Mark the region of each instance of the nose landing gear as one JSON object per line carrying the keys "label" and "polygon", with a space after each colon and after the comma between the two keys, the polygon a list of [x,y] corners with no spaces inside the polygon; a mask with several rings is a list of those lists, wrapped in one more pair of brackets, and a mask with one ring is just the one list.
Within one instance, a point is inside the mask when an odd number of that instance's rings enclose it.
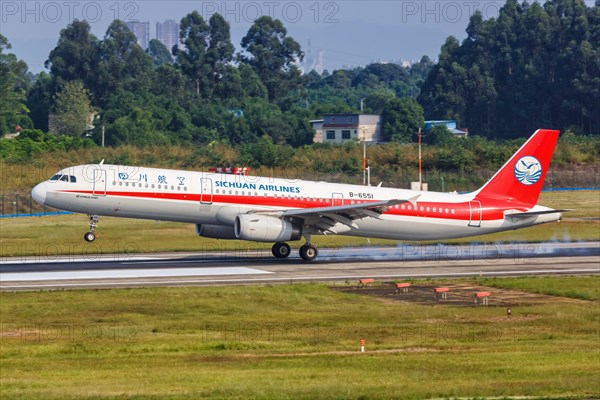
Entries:
{"label": "nose landing gear", "polygon": [[88,215],[89,219],[89,224],[90,230],[84,234],[84,239],[88,242],[93,242],[96,238],[94,231],[99,221],[99,216],[97,215]]}

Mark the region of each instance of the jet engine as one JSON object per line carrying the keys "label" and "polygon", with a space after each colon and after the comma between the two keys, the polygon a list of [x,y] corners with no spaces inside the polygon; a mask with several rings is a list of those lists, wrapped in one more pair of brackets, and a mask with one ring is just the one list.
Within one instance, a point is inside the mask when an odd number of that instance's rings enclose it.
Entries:
{"label": "jet engine", "polygon": [[236,239],[236,237],[233,226],[223,225],[201,224],[196,224],[196,233],[200,236],[208,238],[221,239]]}
{"label": "jet engine", "polygon": [[295,225],[290,222],[275,217],[255,214],[241,214],[236,217],[235,224],[235,235],[238,239],[251,241],[266,242],[283,242],[293,240],[299,240],[302,235],[302,230],[301,226]]}

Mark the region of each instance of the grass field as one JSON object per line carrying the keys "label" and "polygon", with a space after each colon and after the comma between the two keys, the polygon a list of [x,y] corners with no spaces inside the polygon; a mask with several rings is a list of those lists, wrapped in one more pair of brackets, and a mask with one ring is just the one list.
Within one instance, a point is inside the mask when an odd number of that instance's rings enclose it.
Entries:
{"label": "grass field", "polygon": [[[87,231],[87,217],[83,215],[66,215],[54,217],[37,217],[6,219],[0,219],[0,257],[28,255],[52,256],[58,254],[86,255],[93,254],[175,251],[199,251],[224,250],[236,252],[259,251],[267,253],[272,244],[199,238],[195,233],[195,227],[189,224],[102,217],[97,232],[97,239],[92,245],[83,241],[83,233]],[[579,241],[600,240],[600,191],[581,191],[579,192],[558,192],[542,193],[540,203],[555,208],[567,208],[575,210],[566,214],[563,221],[520,230],[449,241],[447,243],[534,241]],[[315,236],[313,242],[320,247],[383,245],[396,245],[396,241],[335,236]],[[297,248],[304,242],[289,243]]]}
{"label": "grass field", "polygon": [[[325,285],[299,285],[240,287],[162,288],[0,293],[0,389],[3,398],[162,399],[230,398],[343,399],[536,396],[546,398],[596,398],[600,397],[598,329],[600,317],[598,300],[591,301],[550,298],[541,303],[514,307],[512,318],[507,321],[503,307],[460,307],[419,305],[333,291]],[[599,298],[600,277],[562,277],[560,283],[571,296]],[[553,285],[555,278],[547,277],[529,281],[505,279],[495,282],[536,292]],[[359,353],[359,337],[365,337],[367,353]]]}

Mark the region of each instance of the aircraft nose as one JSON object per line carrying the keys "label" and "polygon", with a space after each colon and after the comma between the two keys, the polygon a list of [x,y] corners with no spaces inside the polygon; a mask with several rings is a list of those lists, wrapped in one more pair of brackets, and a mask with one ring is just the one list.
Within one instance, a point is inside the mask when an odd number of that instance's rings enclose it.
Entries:
{"label": "aircraft nose", "polygon": [[46,182],[42,182],[34,187],[32,190],[31,194],[35,201],[42,205],[46,204],[45,203],[47,190],[47,184]]}

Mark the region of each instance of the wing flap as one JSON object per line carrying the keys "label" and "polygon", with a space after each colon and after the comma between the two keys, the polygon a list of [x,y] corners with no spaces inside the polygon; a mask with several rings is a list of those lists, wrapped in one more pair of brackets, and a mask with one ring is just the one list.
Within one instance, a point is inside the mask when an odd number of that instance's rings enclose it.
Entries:
{"label": "wing flap", "polygon": [[352,229],[359,229],[354,221],[358,219],[373,218],[379,219],[384,212],[396,205],[408,202],[415,205],[420,194],[407,199],[397,199],[360,203],[348,205],[298,209],[280,210],[272,210],[254,211],[257,213],[269,214],[281,218],[289,219],[294,221],[301,220],[303,224],[314,228],[325,234],[330,233],[337,234],[339,229],[334,228],[334,226],[340,224]]}

